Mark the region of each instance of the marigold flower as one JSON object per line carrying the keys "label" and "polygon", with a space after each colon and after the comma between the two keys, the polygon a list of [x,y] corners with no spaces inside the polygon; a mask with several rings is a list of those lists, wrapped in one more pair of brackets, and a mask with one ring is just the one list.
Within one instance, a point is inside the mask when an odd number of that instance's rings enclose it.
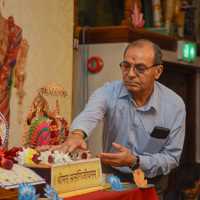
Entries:
{"label": "marigold flower", "polygon": [[34,149],[29,149],[29,151],[26,158],[26,164],[35,164],[32,159],[34,154],[38,154],[36,150]]}

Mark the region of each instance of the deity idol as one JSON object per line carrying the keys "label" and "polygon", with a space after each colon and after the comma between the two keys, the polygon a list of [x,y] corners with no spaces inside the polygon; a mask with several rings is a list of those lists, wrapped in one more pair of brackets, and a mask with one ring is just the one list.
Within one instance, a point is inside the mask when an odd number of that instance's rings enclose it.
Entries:
{"label": "deity idol", "polygon": [[[22,101],[25,95],[25,92],[23,88],[23,84],[25,80],[26,74],[26,69],[27,57],[29,46],[26,40],[22,40],[22,29],[14,23],[14,18],[11,16],[7,19],[4,18],[0,11],[0,111],[6,119],[9,126],[10,107],[9,103],[12,92],[13,87],[17,88],[17,95],[19,100],[18,103],[19,108],[18,119],[21,123],[22,107]],[[4,150],[8,149],[7,148],[8,142],[4,145]]]}

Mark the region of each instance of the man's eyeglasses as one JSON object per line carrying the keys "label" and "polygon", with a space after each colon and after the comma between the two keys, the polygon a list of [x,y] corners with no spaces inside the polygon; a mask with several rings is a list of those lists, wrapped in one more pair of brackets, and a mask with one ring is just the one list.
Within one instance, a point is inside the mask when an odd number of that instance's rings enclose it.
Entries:
{"label": "man's eyeglasses", "polygon": [[133,68],[135,73],[139,74],[143,74],[147,69],[157,66],[161,65],[163,64],[158,64],[148,67],[141,65],[136,65],[134,66],[130,64],[123,61],[124,62],[122,62],[119,64],[122,71],[123,72],[129,72],[132,66]]}

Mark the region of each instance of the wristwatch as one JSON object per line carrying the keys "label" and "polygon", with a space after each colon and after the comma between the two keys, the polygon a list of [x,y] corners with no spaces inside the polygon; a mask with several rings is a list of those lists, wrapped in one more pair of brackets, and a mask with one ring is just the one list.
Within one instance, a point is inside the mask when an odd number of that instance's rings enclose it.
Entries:
{"label": "wristwatch", "polygon": [[139,156],[136,156],[136,161],[133,165],[128,168],[131,170],[135,170],[139,168],[140,164],[140,160]]}

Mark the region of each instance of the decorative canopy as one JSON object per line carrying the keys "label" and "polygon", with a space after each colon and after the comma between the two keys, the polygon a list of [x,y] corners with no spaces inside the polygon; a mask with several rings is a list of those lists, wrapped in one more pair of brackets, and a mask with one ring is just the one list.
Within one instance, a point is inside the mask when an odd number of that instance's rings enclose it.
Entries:
{"label": "decorative canopy", "polygon": [[65,98],[67,96],[67,92],[61,84],[53,83],[49,84],[47,84],[38,90],[38,91],[41,95],[52,96],[57,97],[61,97]]}

